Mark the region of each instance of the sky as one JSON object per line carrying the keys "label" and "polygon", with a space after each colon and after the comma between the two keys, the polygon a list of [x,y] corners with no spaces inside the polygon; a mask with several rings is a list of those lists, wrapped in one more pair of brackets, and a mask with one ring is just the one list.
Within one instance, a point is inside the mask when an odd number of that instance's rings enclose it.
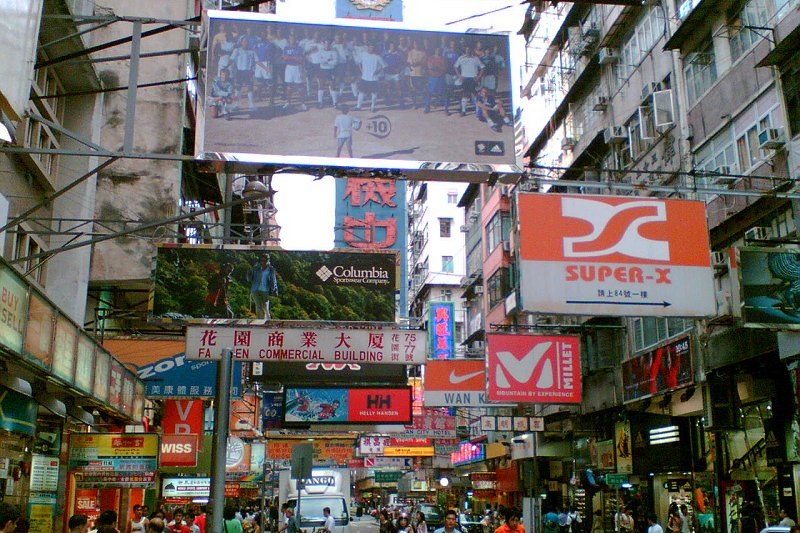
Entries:
{"label": "sky", "polygon": [[[283,174],[273,177],[273,186],[277,193],[275,198],[277,223],[281,226],[281,247],[291,250],[326,250],[334,247],[334,219],[335,179],[329,176],[322,178],[304,175]],[[515,35],[522,25],[527,3],[520,0],[404,0],[403,21],[398,27],[421,27],[451,31],[478,29],[482,31],[509,32],[515,37],[512,41],[512,62],[516,58],[515,66],[524,56],[524,39]],[[335,15],[335,0],[279,0],[277,4],[277,15],[300,22],[324,22],[332,20]]]}

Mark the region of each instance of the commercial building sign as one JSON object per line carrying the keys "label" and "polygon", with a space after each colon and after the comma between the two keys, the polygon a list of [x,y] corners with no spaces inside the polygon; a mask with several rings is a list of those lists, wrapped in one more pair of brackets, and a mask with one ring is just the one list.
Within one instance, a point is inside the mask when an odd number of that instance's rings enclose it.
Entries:
{"label": "commercial building sign", "polygon": [[[487,338],[488,374],[488,399],[492,401],[544,403],[581,403],[580,342],[579,337],[496,334],[488,334]],[[513,423],[509,419],[509,427]]]}
{"label": "commercial building sign", "polygon": [[693,370],[691,358],[691,346],[690,337],[686,336],[680,339],[622,362],[623,401],[631,401],[674,390],[678,388],[690,385],[694,382]]}
{"label": "commercial building sign", "polygon": [[497,404],[487,402],[485,389],[486,383],[485,361],[481,359],[435,361],[428,361],[425,365],[423,401],[426,407],[455,407],[459,406],[496,407]]}
{"label": "commercial building sign", "polygon": [[431,342],[430,351],[430,358],[435,360],[446,359],[452,359],[454,356],[454,346],[455,322],[454,318],[455,310],[455,306],[454,302],[430,302],[428,305],[428,311],[429,337]]}
{"label": "commercial building sign", "polygon": [[709,316],[715,313],[713,271],[710,261],[709,242],[704,202],[633,197],[539,194],[519,194],[520,242],[520,274],[522,305],[524,310],[539,313],[629,316]]}
{"label": "commercial building sign", "polygon": [[69,453],[69,468],[75,477],[79,487],[95,486],[99,488],[148,488],[154,483],[156,471],[158,467],[159,445],[159,436],[155,434],[143,434],[70,434]]}
{"label": "commercial building sign", "polygon": [[233,359],[270,362],[294,362],[343,363],[420,364],[425,361],[427,335],[425,331],[392,329],[368,330],[341,328],[273,328],[268,326],[224,326],[188,325],[186,337],[186,358],[191,359],[221,359],[223,348],[232,348]]}
{"label": "commercial building sign", "polygon": [[162,245],[157,250],[150,318],[155,321],[188,321],[207,318],[230,319],[334,320],[395,322],[395,295],[398,288],[398,261],[396,251],[293,251],[242,246],[178,245]]}
{"label": "commercial building sign", "polygon": [[[516,154],[513,120],[515,110],[513,89],[518,72],[511,64],[509,35],[413,30],[388,23],[339,19],[327,24],[308,24],[263,14],[209,10],[208,15],[209,38],[205,105],[199,108],[195,156],[199,159],[325,167],[397,169],[417,174],[421,178],[449,173],[476,181],[490,171],[519,172],[521,161]],[[229,82],[222,71],[258,80],[273,76],[287,79],[287,90],[271,97],[254,96],[251,110],[233,108],[219,101]],[[229,48],[224,46],[226,31],[238,35],[250,35],[258,58],[249,69],[245,63],[232,64]],[[317,69],[326,77],[340,71],[356,73],[355,84],[306,96],[305,83],[318,77]],[[385,0],[349,0],[366,7],[389,3]],[[297,44],[291,36],[315,36]],[[391,91],[384,90],[384,75],[389,77]],[[409,48],[410,62],[405,57],[405,47]],[[476,49],[484,51],[479,59]],[[475,106],[476,100],[486,107]]]}
{"label": "commercial building sign", "polygon": [[743,247],[737,250],[738,259],[739,287],[742,304],[742,319],[746,326],[788,329],[800,329],[800,264],[800,253],[796,250],[777,248]]}
{"label": "commercial building sign", "polygon": [[286,387],[284,394],[284,420],[288,423],[330,423],[335,424],[358,423],[409,423],[412,417],[411,406],[411,388],[296,388]]}
{"label": "commercial building sign", "polygon": [[[407,287],[407,260],[406,181],[368,177],[349,177],[336,179],[335,240],[335,247],[339,249],[352,248],[362,250],[393,250],[398,252],[400,278],[399,287]],[[401,289],[399,303],[401,316],[407,315],[407,291]]]}

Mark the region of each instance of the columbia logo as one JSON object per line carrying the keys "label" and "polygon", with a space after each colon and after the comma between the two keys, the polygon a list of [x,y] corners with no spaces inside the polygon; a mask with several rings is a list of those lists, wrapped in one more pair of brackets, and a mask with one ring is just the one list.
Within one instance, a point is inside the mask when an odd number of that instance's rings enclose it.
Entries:
{"label": "columbia logo", "polygon": [[316,271],[316,275],[323,281],[327,281],[333,274],[332,272],[327,266],[323,265],[321,268]]}

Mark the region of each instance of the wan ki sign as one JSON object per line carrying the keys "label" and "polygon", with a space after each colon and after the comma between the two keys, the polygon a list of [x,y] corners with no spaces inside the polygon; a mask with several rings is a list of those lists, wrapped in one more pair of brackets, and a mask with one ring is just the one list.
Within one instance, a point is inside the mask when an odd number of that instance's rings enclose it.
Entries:
{"label": "wan ki sign", "polygon": [[520,225],[521,289],[523,309],[533,312],[566,314],[634,316],[707,316],[715,313],[713,276],[704,202],[652,198],[575,195],[519,194]]}

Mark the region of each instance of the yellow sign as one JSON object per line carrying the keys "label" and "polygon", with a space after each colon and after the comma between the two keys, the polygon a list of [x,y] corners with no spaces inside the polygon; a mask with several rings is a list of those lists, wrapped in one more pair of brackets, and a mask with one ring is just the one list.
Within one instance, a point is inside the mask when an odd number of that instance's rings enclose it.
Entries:
{"label": "yellow sign", "polygon": [[387,446],[384,447],[383,456],[394,457],[430,457],[434,456],[434,447],[409,447]]}
{"label": "yellow sign", "polygon": [[70,449],[83,449],[97,457],[108,458],[123,458],[127,457],[148,458],[157,458],[159,450],[158,434],[74,434],[70,436]]}
{"label": "yellow sign", "polygon": [[53,516],[55,509],[55,502],[52,504],[31,503],[29,506],[29,533],[49,533],[53,531]]}
{"label": "yellow sign", "polygon": [[[348,460],[352,459],[354,450],[353,445],[353,441],[349,439],[318,439],[313,442],[315,461],[326,460],[330,460],[340,464],[347,464]],[[291,451],[293,446],[303,442],[298,440],[286,439],[270,439],[268,443],[268,458],[275,460],[284,460],[291,459]]]}

